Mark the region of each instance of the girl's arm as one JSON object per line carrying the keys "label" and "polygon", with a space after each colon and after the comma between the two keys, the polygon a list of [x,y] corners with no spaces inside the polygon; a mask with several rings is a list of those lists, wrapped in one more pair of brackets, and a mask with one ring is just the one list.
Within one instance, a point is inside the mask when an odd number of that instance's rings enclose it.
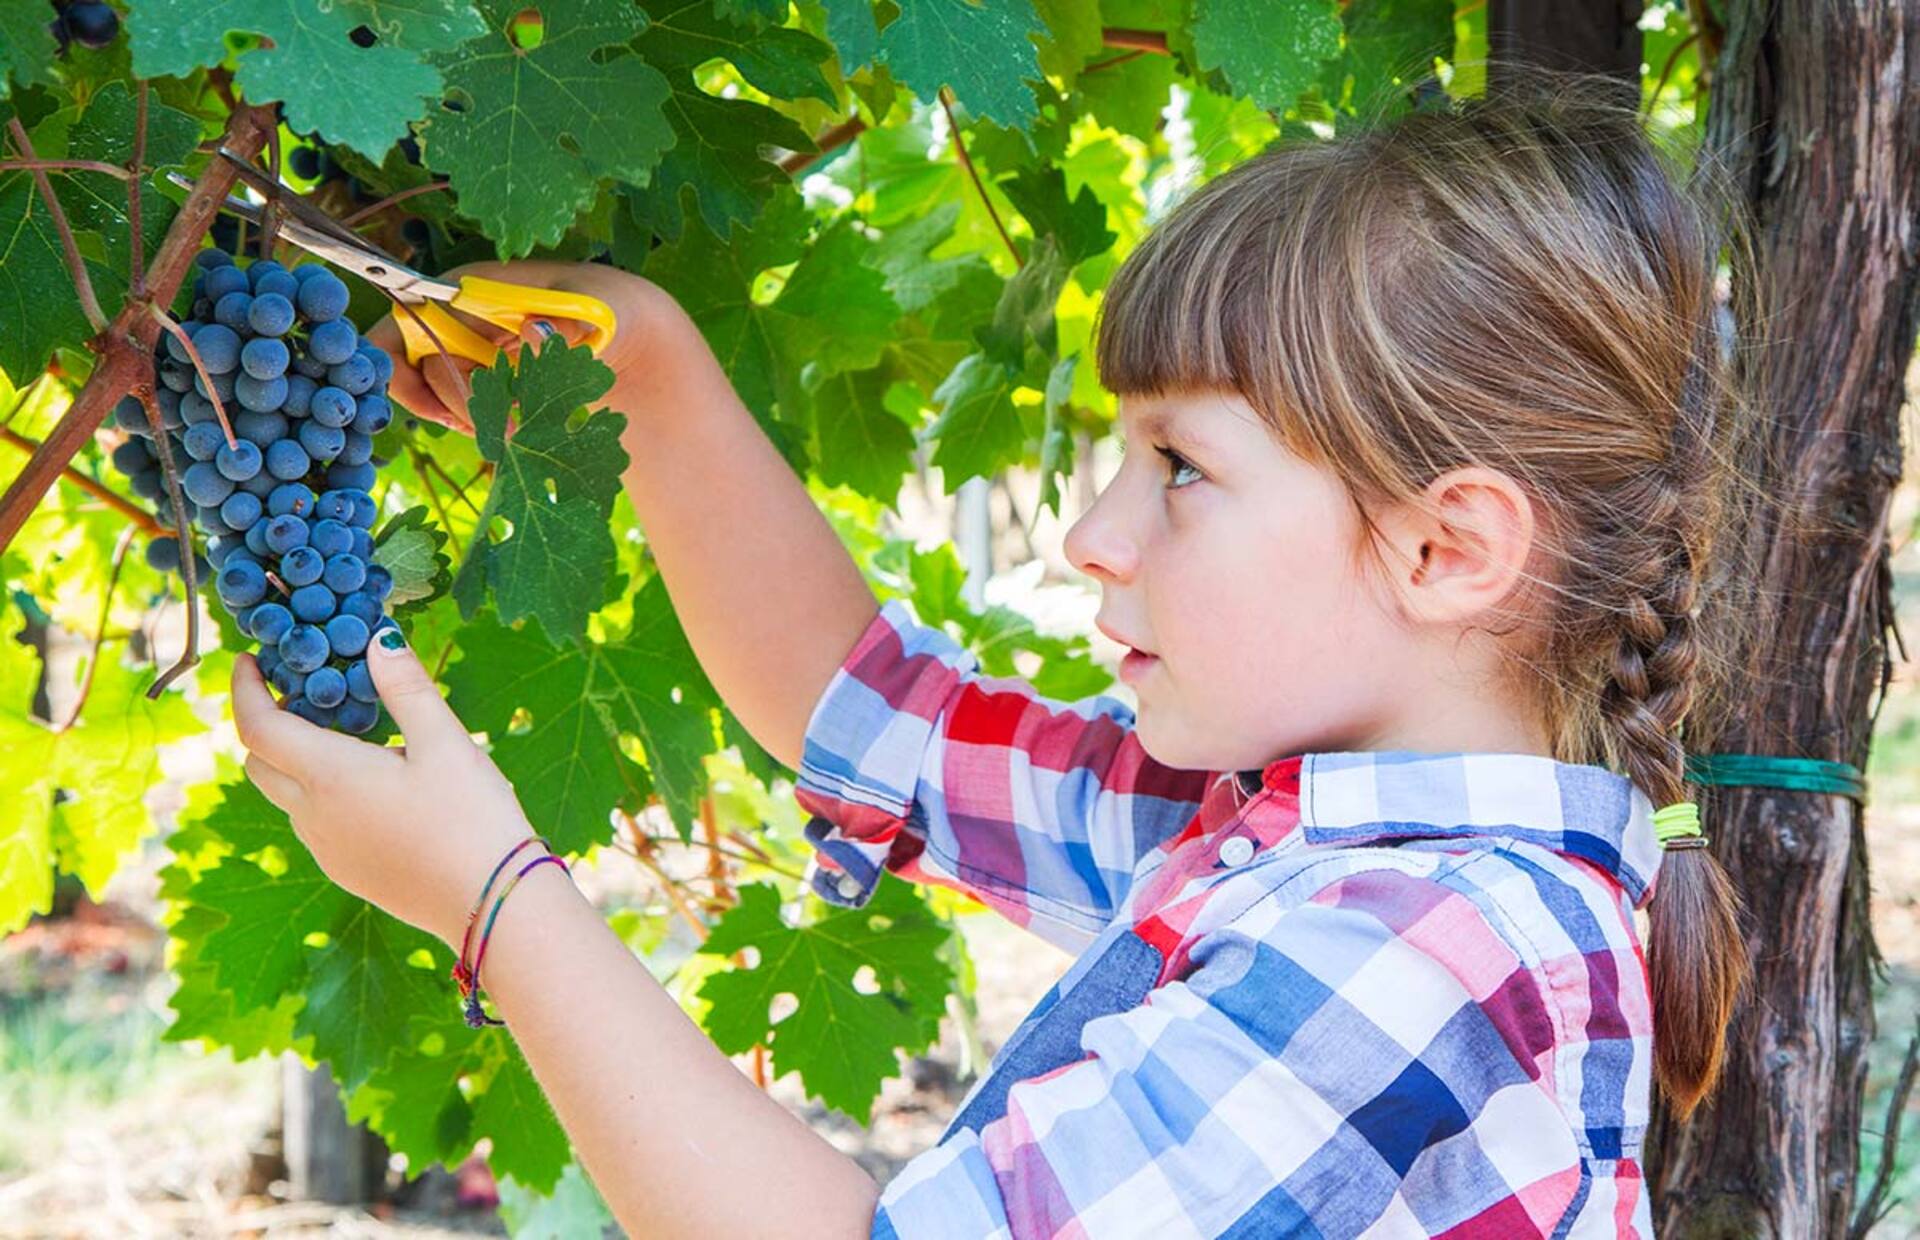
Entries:
{"label": "girl's arm", "polygon": [[[879,1188],[864,1170],[757,1088],[691,1020],[554,864],[536,866],[506,895],[480,963],[480,985],[512,1035],[597,1187],[628,1234],[637,1237],[775,1236],[851,1240],[869,1235]],[[340,886],[460,951],[469,910],[498,860],[533,832],[504,777],[470,738],[410,649],[376,643],[368,659],[375,686],[405,738],[405,750],[372,745],[276,708],[251,654],[235,659],[233,709],[250,779],[281,809],[319,866]],[[515,865],[494,886],[497,897],[520,866]],[[458,1007],[460,996],[448,981],[446,1002]]]}

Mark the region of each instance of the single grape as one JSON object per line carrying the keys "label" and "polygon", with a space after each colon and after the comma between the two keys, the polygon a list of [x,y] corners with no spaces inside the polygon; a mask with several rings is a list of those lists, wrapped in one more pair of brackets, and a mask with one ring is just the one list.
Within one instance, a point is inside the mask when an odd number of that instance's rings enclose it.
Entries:
{"label": "single grape", "polygon": [[291,273],[284,270],[270,271],[259,280],[253,289],[256,299],[267,296],[277,296],[285,298],[291,307],[299,286]]}
{"label": "single grape", "polygon": [[282,264],[272,258],[263,258],[253,262],[246,269],[250,285],[257,292],[260,283],[276,273],[284,274],[286,270]]}
{"label": "single grape", "polygon": [[244,544],[234,535],[230,534],[212,539],[209,544],[208,557],[214,569],[222,568],[230,555],[237,551],[244,551]]}
{"label": "single grape", "polygon": [[176,536],[155,536],[148,541],[145,550],[145,557],[149,566],[160,572],[167,573],[178,571],[181,564],[180,545]]}
{"label": "single grape", "polygon": [[247,530],[243,536],[244,546],[249,553],[259,557],[266,557],[275,554],[268,545],[265,535],[271,518],[263,517]]}
{"label": "single grape", "polygon": [[286,375],[287,387],[282,410],[287,416],[304,417],[309,415],[311,398],[316,391],[318,386],[315,380],[297,372]]}
{"label": "single grape", "polygon": [[268,499],[268,512],[275,517],[290,514],[305,516],[311,515],[315,508],[315,498],[311,489],[301,482],[285,482],[276,486]]}
{"label": "single grape", "polygon": [[294,173],[305,179],[316,180],[320,177],[321,171],[320,152],[316,147],[302,145],[293,148],[288,155],[288,164]]}
{"label": "single grape", "polygon": [[211,382],[196,374],[192,385],[193,391],[204,397],[209,397],[209,391],[218,395],[223,402],[233,399],[235,382],[240,372],[236,369],[217,373],[209,372]]}
{"label": "single grape", "polygon": [[347,308],[349,293],[345,284],[330,272],[321,269],[315,274],[302,280],[296,300],[299,311],[310,323],[321,324],[339,319]]}
{"label": "single grape", "polygon": [[326,463],[341,456],[348,443],[349,433],[339,429],[325,426],[311,419],[305,419],[300,424],[297,436],[299,442],[313,460]]}
{"label": "single grape", "polygon": [[138,438],[130,438],[114,448],[111,453],[112,464],[123,474],[131,475],[151,467],[155,459],[153,451],[145,440]]}
{"label": "single grape", "polygon": [[323,666],[307,676],[306,697],[316,705],[324,707],[335,707],[347,698],[344,674],[332,666]]}
{"label": "single grape", "polygon": [[174,429],[185,425],[182,413],[183,395],[165,387],[155,393],[155,402],[160,411],[161,425],[165,428]]}
{"label": "single grape", "polygon": [[[193,338],[194,347],[200,354],[201,363],[209,374],[229,373],[239,365],[241,342],[238,334],[225,325],[216,322],[203,325]],[[234,269],[222,268],[214,274],[221,274]],[[236,271],[236,278],[244,280]]]}
{"label": "single grape", "polygon": [[[247,322],[252,331],[262,337],[280,337],[293,325],[295,314],[292,302],[287,295],[277,292],[265,292],[254,298],[248,309]],[[290,276],[280,273],[284,278],[291,280]]]}
{"label": "single grape", "polygon": [[291,587],[299,587],[313,584],[321,580],[325,567],[325,558],[310,545],[295,548],[285,553],[280,564],[280,576]]}
{"label": "single grape", "polygon": [[[335,318],[315,325],[309,334],[308,353],[312,358],[328,365],[331,377],[331,368],[353,357],[358,338],[352,324],[342,319]],[[306,296],[319,281],[314,281],[301,290],[303,310]]]}
{"label": "single grape", "polygon": [[[365,703],[373,703],[378,701],[378,693],[372,682],[370,672],[366,661],[363,657],[353,659],[348,665],[345,671],[345,677],[349,698]],[[335,622],[342,618],[336,617]]]}
{"label": "single grape", "polygon": [[334,725],[340,730],[357,735],[371,731],[378,719],[378,709],[377,705],[350,698],[341,703],[335,711]]}
{"label": "single grape", "polygon": [[235,435],[252,443],[263,452],[274,443],[287,437],[289,426],[287,418],[281,413],[271,409],[259,410],[248,408],[234,416],[232,423]]}
{"label": "single grape", "polygon": [[233,262],[231,255],[221,250],[210,248],[201,251],[195,256],[194,263],[196,268],[202,272],[206,272],[218,267],[231,266]]}
{"label": "single grape", "polygon": [[360,558],[348,552],[343,552],[327,558],[322,579],[327,588],[338,595],[351,593],[361,589],[366,577],[366,566]]}
{"label": "single grape", "polygon": [[[235,482],[218,469],[216,462],[201,461],[188,466],[182,478],[182,488],[188,498],[197,504],[216,506],[225,500],[234,490]],[[220,451],[228,451],[223,447]]]}
{"label": "single grape", "polygon": [[257,640],[268,645],[277,644],[293,627],[295,622],[292,614],[287,607],[277,602],[263,602],[253,611],[247,631]]}
{"label": "single grape", "polygon": [[275,554],[283,555],[295,548],[307,545],[309,537],[309,525],[305,519],[296,515],[289,514],[271,517],[267,520],[265,538],[268,550]]}
{"label": "single grape", "polygon": [[229,530],[243,530],[251,526],[262,515],[263,505],[259,497],[245,491],[237,490],[223,501],[218,510],[219,517]]}
{"label": "single grape", "polygon": [[[276,644],[265,644],[255,655],[263,677],[271,683],[274,673],[281,665],[281,659]],[[259,619],[259,608],[256,609],[254,614],[256,625]],[[263,603],[260,607],[269,606]]]}
{"label": "single grape", "polygon": [[181,398],[179,405],[182,425],[190,426],[212,421],[217,425],[217,415],[211,402],[198,391],[185,393]]}
{"label": "single grape", "polygon": [[377,392],[369,392],[359,397],[356,406],[356,412],[350,428],[354,431],[371,436],[379,433],[391,423],[393,414],[391,405],[387,398]]}
{"label": "single grape", "polygon": [[290,354],[285,342],[274,336],[257,336],[245,343],[240,356],[240,363],[245,373],[263,381],[280,377],[285,373],[290,359]]}
{"label": "single grape", "polygon": [[270,677],[273,687],[286,698],[294,698],[303,693],[307,674],[296,671],[287,661],[285,650],[288,638],[284,636],[276,650],[279,661]]}
{"label": "single grape", "polygon": [[355,351],[367,357],[374,366],[377,386],[383,389],[388,385],[392,377],[394,364],[390,355],[383,349],[367,340],[363,337]]}
{"label": "single grape", "polygon": [[374,386],[375,374],[372,363],[363,355],[353,352],[340,362],[329,367],[327,379],[329,383],[356,396],[369,391]]}
{"label": "single grape", "polygon": [[280,482],[263,470],[253,477],[242,481],[239,485],[239,489],[264,500]]}
{"label": "single grape", "polygon": [[[250,374],[242,373],[235,378],[235,398],[245,410],[256,412],[271,412],[279,410],[284,404],[289,384],[285,376],[277,376],[267,379],[259,379]],[[258,338],[254,343],[271,338]]]}
{"label": "single grape", "polygon": [[235,561],[230,558],[216,579],[216,590],[222,602],[231,610],[257,603],[265,596],[268,585],[263,571],[257,564]]}
{"label": "single grape", "polygon": [[345,596],[339,603],[339,612],[344,615],[351,615],[358,618],[371,629],[383,613],[383,605],[380,599],[366,591],[363,584],[362,589]]}
{"label": "single grape", "polygon": [[319,496],[314,507],[314,515],[316,519],[338,521],[344,524],[355,511],[350,492],[335,490],[327,490]]}
{"label": "single grape", "polygon": [[326,663],[330,651],[324,632],[317,625],[301,623],[295,625],[279,643],[279,649],[285,666],[303,675],[309,674]]}
{"label": "single grape", "polygon": [[184,366],[171,362],[165,362],[158,367],[156,373],[163,387],[175,393],[183,393],[191,390],[193,375],[190,366]]}
{"label": "single grape", "polygon": [[358,409],[352,396],[342,389],[330,385],[319,387],[310,398],[310,416],[317,422],[326,426],[344,429],[354,420]]}
{"label": "single grape", "polygon": [[129,480],[130,488],[138,495],[151,500],[158,500],[166,495],[164,475],[159,468],[155,467],[132,475]]}
{"label": "single grape", "polygon": [[[165,347],[169,357],[177,363],[191,366],[191,356],[185,342],[172,332],[166,332],[165,337]],[[179,324],[184,335],[190,340],[195,338],[202,325],[199,321],[190,319]]]}
{"label": "single grape", "polygon": [[250,283],[244,271],[231,265],[213,267],[202,277],[197,290],[198,295],[202,295],[215,302],[221,297],[236,291],[250,291]]}
{"label": "single grape", "polygon": [[222,446],[216,453],[215,464],[222,475],[236,483],[253,477],[260,472],[263,462],[261,449],[249,440],[237,438],[231,446]]}
{"label": "single grape", "polygon": [[331,617],[336,612],[337,596],[324,584],[315,583],[295,589],[289,599],[288,605],[295,616],[302,621],[309,623],[319,623]]}
{"label": "single grape", "polygon": [[356,526],[352,527],[353,543],[350,552],[365,561],[371,561],[373,554],[373,539],[368,529]]}
{"label": "single grape", "polygon": [[321,518],[311,524],[309,544],[324,557],[331,557],[348,550],[351,545],[350,528],[342,522],[331,518]]}
{"label": "single grape", "polygon": [[370,435],[349,431],[344,433],[341,450],[335,455],[338,463],[349,466],[357,466],[370,462],[373,450],[373,441]]}
{"label": "single grape", "polygon": [[306,452],[296,440],[284,439],[270,446],[267,451],[266,466],[269,472],[277,478],[287,481],[297,480],[305,477],[311,468],[311,460]]}
{"label": "single grape", "polygon": [[119,19],[115,9],[100,0],[80,0],[66,8],[61,17],[72,39],[89,48],[103,48],[114,39],[119,29]]}
{"label": "single grape", "polygon": [[[202,530],[211,535],[219,535],[231,533],[234,527],[224,520],[221,514],[221,507],[196,506],[193,520]],[[236,490],[235,494],[245,494]],[[228,496],[229,502],[234,496]]]}
{"label": "single grape", "polygon": [[116,424],[129,432],[150,439],[154,433],[151,422],[141,401],[131,396],[125,396],[115,405],[114,416]]}
{"label": "single grape", "polygon": [[[393,584],[390,572],[385,567],[378,564],[369,564],[366,569],[366,576],[362,589],[377,599],[383,601],[391,594]],[[376,631],[381,626],[374,624]]]}
{"label": "single grape", "polygon": [[329,619],[324,628],[335,656],[351,658],[363,654],[369,641],[370,629],[367,623],[355,615],[342,612]]}
{"label": "single grape", "polygon": [[299,285],[303,286],[309,280],[316,276],[326,273],[326,268],[320,265],[312,263],[302,263],[293,268],[291,273]]}
{"label": "single grape", "polygon": [[213,316],[214,321],[237,332],[248,331],[248,318],[253,299],[249,292],[236,290],[223,296],[215,303]]}
{"label": "single grape", "polygon": [[303,351],[295,355],[290,365],[293,372],[316,381],[323,381],[327,370],[326,364],[318,361]]}

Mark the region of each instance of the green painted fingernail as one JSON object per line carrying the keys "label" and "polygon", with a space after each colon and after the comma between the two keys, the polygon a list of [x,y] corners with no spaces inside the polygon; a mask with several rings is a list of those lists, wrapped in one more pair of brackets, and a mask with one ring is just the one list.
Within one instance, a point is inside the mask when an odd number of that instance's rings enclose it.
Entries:
{"label": "green painted fingernail", "polygon": [[405,636],[396,628],[389,628],[381,632],[378,640],[381,647],[390,651],[397,651],[405,647]]}

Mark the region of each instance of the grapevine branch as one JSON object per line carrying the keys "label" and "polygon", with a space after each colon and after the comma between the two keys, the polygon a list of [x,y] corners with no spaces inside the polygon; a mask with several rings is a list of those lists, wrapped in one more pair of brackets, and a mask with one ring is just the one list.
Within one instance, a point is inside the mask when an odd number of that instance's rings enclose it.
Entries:
{"label": "grapevine branch", "polygon": [[177,678],[198,663],[198,612],[196,551],[189,531],[186,500],[182,493],[180,475],[172,454],[172,447],[149,379],[134,384],[133,393],[140,401],[155,432],[153,438],[160,457],[167,491],[172,504],[180,555],[180,567],[185,582],[186,640],[179,660],[148,688],[145,696],[155,700]]}
{"label": "grapevine branch", "polygon": [[167,311],[157,305],[149,304],[148,309],[166,331],[181,342],[205,390],[206,396],[213,406],[216,417],[225,435],[226,443],[230,449],[236,446],[235,439],[221,399],[192,339]]}
{"label": "grapevine branch", "polygon": [[341,220],[343,226],[350,227],[396,204],[424,194],[448,189],[450,182],[439,180],[402,190],[357,210]]}
{"label": "grapevine branch", "polygon": [[1105,28],[1102,32],[1103,45],[1119,48],[1128,48],[1165,55],[1171,55],[1166,33],[1159,31],[1124,28]]}
{"label": "grapevine branch", "polygon": [[136,527],[130,525],[122,528],[115,545],[107,584],[102,599],[99,618],[87,666],[73,707],[66,721],[54,729],[56,734],[68,731],[77,723],[87,701],[99,662],[110,616],[112,596]]}
{"label": "grapevine branch", "polygon": [[[165,532],[165,528],[146,510],[69,464],[63,468],[62,476],[125,516],[143,531],[150,534]],[[40,447],[40,442],[4,426],[0,426],[0,440],[11,444],[30,454]]]}
{"label": "grapevine branch", "polygon": [[130,180],[132,175],[128,169],[115,165],[99,161],[67,159],[0,159],[0,175],[17,171],[81,171],[94,172],[124,180]]}
{"label": "grapevine branch", "polygon": [[[282,207],[277,197],[269,197],[262,212],[263,225],[260,252],[262,258],[271,259],[274,255],[274,248],[280,225]],[[268,132],[266,172],[276,181],[280,179],[281,157],[278,125]]]}
{"label": "grapevine branch", "polygon": [[142,226],[145,151],[148,127],[148,83],[143,79],[138,82],[136,98],[136,117],[128,188],[130,235],[130,260],[129,297],[136,300],[145,297],[144,255],[144,238]]}
{"label": "grapevine branch", "polygon": [[[184,279],[212,219],[234,183],[235,174],[223,159],[210,162],[183,204],[148,267],[148,297],[141,299],[129,298],[101,340],[101,359],[62,419],[0,498],[0,551],[9,545],[31,512],[83,443],[89,439],[117,401],[152,373],[152,346],[162,327],[146,311],[153,302],[168,303]],[[246,157],[257,151],[275,120],[272,108],[242,105],[233,112],[222,142]]]}
{"label": "grapevine branch", "polygon": [[[44,169],[35,168],[30,171],[40,195],[49,212],[61,242],[62,250],[84,314],[96,335],[104,331],[108,325],[75,242],[68,219]],[[8,130],[21,154],[30,162],[37,158],[27,131],[18,118],[8,120]]]}
{"label": "grapevine branch", "polygon": [[950,103],[951,91],[943,85],[939,93],[939,98],[948,120],[959,159],[969,176],[1000,236],[1012,255],[1017,269],[1023,265],[1021,256],[988,194],[967,151],[959,124],[954,117]]}
{"label": "grapevine branch", "polygon": [[466,553],[463,545],[453,534],[449,515],[427,468],[429,460],[411,441],[408,445],[408,451],[434,509],[454,548],[458,560],[464,562]]}

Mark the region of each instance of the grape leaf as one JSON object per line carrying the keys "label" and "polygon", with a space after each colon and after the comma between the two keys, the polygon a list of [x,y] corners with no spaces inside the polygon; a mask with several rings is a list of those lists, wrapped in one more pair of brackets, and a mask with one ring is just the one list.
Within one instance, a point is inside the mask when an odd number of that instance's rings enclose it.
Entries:
{"label": "grape leaf", "polygon": [[[92,333],[65,267],[59,235],[28,173],[0,174],[0,371],[24,379],[41,373],[55,347],[87,339]],[[89,263],[90,276],[101,269]]]}
{"label": "grape leaf", "polygon": [[1236,92],[1265,108],[1279,110],[1292,106],[1300,92],[1313,83],[1322,62],[1341,53],[1341,28],[1338,6],[1331,0],[1194,0],[1192,34],[1198,65],[1205,70],[1220,69]]}
{"label": "grape leaf", "polygon": [[[908,883],[884,878],[864,908],[833,911],[804,927],[791,928],[781,919],[779,891],[770,884],[756,883],[739,888],[739,903],[721,918],[698,951],[729,956],[751,946],[758,952],[758,963],[710,975],[696,993],[712,1005],[701,1023],[722,1052],[738,1055],[761,1043],[770,1047],[775,1078],[797,1071],[808,1094],[865,1125],[884,1080],[897,1074],[896,1048],[913,1054],[935,1041],[953,973],[938,953],[951,934]],[[792,995],[798,1006],[777,1024],[770,1019],[769,1007],[780,994]],[[864,964],[872,968],[878,991],[869,995],[855,988],[855,975]]]}
{"label": "grape leaf", "polygon": [[604,176],[644,185],[674,136],[661,107],[669,94],[666,78],[640,58],[617,52],[602,59],[602,50],[627,42],[645,28],[646,16],[625,0],[581,0],[543,10],[543,33],[537,47],[518,47],[512,32],[515,17],[527,7],[521,0],[480,0],[488,33],[454,51],[436,54],[454,108],[435,108],[420,133],[425,161],[448,176],[461,211],[481,225],[503,259],[526,254],[536,246],[558,244],[580,213],[592,205]]}
{"label": "grape leaf", "polygon": [[790,6],[790,0],[711,0],[714,11],[725,20],[747,26],[758,27],[784,21]]}
{"label": "grape leaf", "polygon": [[666,111],[677,140],[654,171],[651,184],[630,193],[634,220],[670,242],[680,239],[685,225],[681,189],[691,189],[702,221],[714,232],[725,237],[738,228],[753,226],[771,198],[793,183],[789,174],[762,153],[765,147],[811,152],[817,149],[811,137],[791,119],[764,105],[750,100],[717,98],[701,91],[688,75],[675,76]]}
{"label": "grape leaf", "polygon": [[[299,0],[138,0],[128,17],[134,71],[141,77],[186,76],[198,67],[218,65],[228,54],[225,39],[230,30],[261,35],[268,41],[237,54],[234,84],[249,102],[284,101],[285,123],[294,131],[316,131],[327,140],[346,144],[376,158],[401,138],[442,90],[441,73],[422,58],[422,48],[441,46],[467,22],[464,0],[417,0],[402,4],[341,0],[321,5]],[[358,26],[377,24],[384,36],[367,48],[357,46],[350,35]]]}
{"label": "grape leaf", "polygon": [[[514,786],[535,827],[557,852],[577,853],[610,840],[609,812],[615,805],[636,812],[650,792],[658,791],[683,838],[690,838],[704,781],[702,756],[715,748],[710,712],[720,702],[672,613],[663,581],[654,576],[635,594],[633,628],[622,640],[604,643],[549,643],[534,626],[506,627],[489,615],[468,624],[456,638],[460,656],[446,671],[450,705],[469,728],[490,733],[493,759]],[[623,734],[640,740],[648,766],[643,770],[623,754],[618,743]]]}
{"label": "grape leaf", "polygon": [[468,0],[361,0],[365,23],[382,40],[416,52],[430,52],[451,49],[485,32],[487,26]]}
{"label": "grape leaf", "polygon": [[1040,42],[1039,63],[1044,73],[1060,78],[1066,89],[1075,90],[1082,65],[1105,50],[1100,6],[1079,0],[1034,0],[1048,35]]}
{"label": "grape leaf", "polygon": [[510,1039],[503,1040],[504,1056],[473,1106],[475,1128],[490,1137],[494,1146],[488,1165],[499,1174],[506,1174],[543,1193],[550,1192],[573,1157],[570,1142],[517,1044]]}
{"label": "grape leaf", "polygon": [[1106,206],[1085,185],[1069,202],[1065,174],[1058,166],[1025,169],[1019,174],[995,182],[1026,218],[1036,237],[1053,234],[1066,267],[1071,268],[1086,259],[1108,251],[1118,238],[1106,225]]}
{"label": "grape leaf", "polygon": [[941,468],[944,493],[953,494],[968,477],[987,476],[1020,460],[1022,443],[1018,414],[1010,399],[1016,378],[1005,365],[984,353],[969,354],[932,394],[941,411],[922,436],[937,443],[929,464]]}
{"label": "grape leaf", "polygon": [[689,73],[713,58],[730,61],[748,83],[774,97],[791,100],[812,97],[832,107],[838,101],[818,65],[832,54],[832,48],[804,31],[776,26],[756,30],[746,29],[716,17],[711,0],[650,0],[644,5],[651,22],[633,46],[649,63],[670,76]]}
{"label": "grape leaf", "polygon": [[94,899],[100,899],[119,862],[152,829],[143,794],[160,776],[158,747],[206,730],[180,693],[166,693],[157,701],[145,698],[152,668],[124,666],[108,647],[96,669],[83,711],[73,726],[59,733],[29,714],[41,664],[32,647],[15,640],[26,619],[16,607],[0,614],[0,788],[6,788],[10,819],[0,834],[0,934],[11,933],[51,907],[55,868],[78,876]]}
{"label": "grape leaf", "polygon": [[499,1216],[511,1235],[520,1240],[566,1240],[570,1237],[604,1235],[610,1226],[617,1230],[617,1222],[584,1168],[575,1160],[568,1163],[549,1197],[532,1191],[510,1176],[497,1178]]}
{"label": "grape leaf", "polygon": [[931,102],[942,85],[951,86],[954,95],[972,114],[990,118],[1010,128],[1026,128],[1037,116],[1037,106],[1027,81],[1044,78],[1032,37],[1047,34],[1030,0],[920,0],[903,6],[898,16],[880,33],[877,57],[888,65],[896,79],[913,90],[921,100]]}
{"label": "grape leaf", "polygon": [[347,911],[354,898],[332,882],[290,832],[284,813],[264,800],[251,783],[236,785],[224,809],[228,812],[254,812],[262,823],[277,819],[290,842],[276,847],[284,868],[272,873],[259,862],[235,855],[200,876],[191,891],[196,905],[223,914],[222,925],[205,933],[199,958],[216,969],[219,983],[243,1009],[271,1006],[285,995],[304,993],[308,981],[307,934],[329,930]]}
{"label": "grape leaf", "polygon": [[[615,556],[609,516],[628,459],[621,442],[625,416],[603,410],[592,413],[577,429],[569,429],[570,414],[608,391],[613,373],[583,346],[571,349],[557,333],[537,352],[523,349],[516,369],[500,352],[492,368],[473,371],[470,412],[480,453],[497,468],[467,556],[454,578],[453,593],[464,617],[472,617],[489,589],[502,619],[509,623],[527,615],[535,617],[553,641],[584,635],[586,616],[604,603]],[[511,534],[496,543],[486,536],[500,517],[511,523]],[[509,412],[518,412],[513,438],[505,438]]]}
{"label": "grape leaf", "polygon": [[847,486],[882,503],[893,504],[902,483],[902,475],[916,444],[912,428],[885,406],[883,398],[891,380],[885,368],[828,376],[810,394],[819,476],[826,484]]}
{"label": "grape leaf", "polygon": [[843,75],[850,76],[873,60],[878,51],[879,39],[872,0],[822,0],[825,9],[827,34],[837,50]]}
{"label": "grape leaf", "polygon": [[56,55],[56,43],[50,29],[52,23],[47,5],[40,0],[0,0],[0,101],[10,97],[9,77],[24,86],[36,84],[54,86],[58,83],[51,71]]}
{"label": "grape leaf", "polygon": [[[1344,54],[1329,63],[1328,74],[1336,85],[1350,72],[1355,78],[1355,99],[1369,101],[1375,91],[1431,74],[1433,56],[1451,57],[1455,37],[1452,24],[1452,7],[1448,0],[1353,0],[1342,13],[1347,36]],[[1338,99],[1337,91],[1330,89],[1329,96]]]}
{"label": "grape leaf", "polygon": [[[407,1015],[459,1003],[448,976],[452,954],[437,939],[356,898],[346,897],[348,904],[329,928],[330,940],[324,948],[309,949],[308,1002],[296,1023],[296,1030],[313,1036],[316,1056],[328,1060],[334,1076],[344,1089],[355,1088],[388,1062],[397,1049],[404,1045]],[[431,959],[426,965],[414,964],[408,957],[424,948]]]}
{"label": "grape leaf", "polygon": [[452,579],[450,558],[442,553],[450,535],[428,520],[428,508],[417,504],[389,520],[374,541],[374,560],[391,574],[394,586],[387,600],[388,611],[399,617],[420,610],[447,590]]}

